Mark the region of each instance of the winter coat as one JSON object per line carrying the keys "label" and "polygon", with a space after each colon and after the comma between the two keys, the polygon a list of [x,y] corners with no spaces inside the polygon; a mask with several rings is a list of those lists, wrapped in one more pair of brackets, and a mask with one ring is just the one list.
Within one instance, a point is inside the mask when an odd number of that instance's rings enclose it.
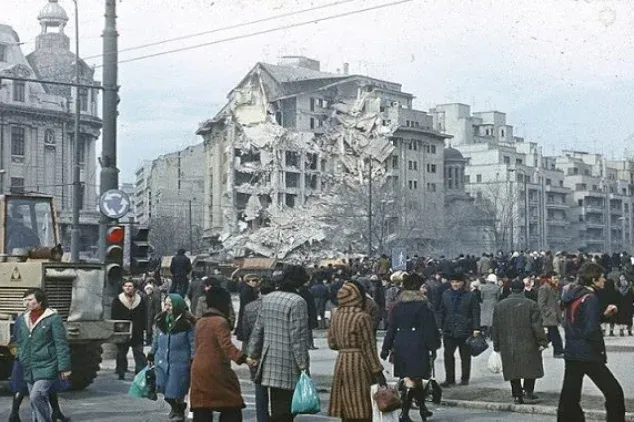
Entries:
{"label": "winter coat", "polygon": [[443,335],[453,338],[460,339],[465,339],[471,336],[474,330],[479,330],[480,326],[480,304],[476,299],[472,292],[464,290],[460,291],[460,302],[457,309],[454,309],[454,305],[452,299],[453,289],[448,289],[443,294],[441,302],[440,316],[442,327]]}
{"label": "winter coat", "polygon": [[365,304],[365,310],[370,316],[372,320],[373,327],[373,331],[375,334],[378,329],[380,324],[382,313],[377,305],[374,301],[370,295],[366,295]]}
{"label": "winter coat", "polygon": [[22,317],[22,323],[17,324],[17,329],[14,335],[18,351],[18,358],[22,366],[24,382],[32,383],[38,380],[56,380],[61,372],[71,371],[70,349],[62,319],[54,310],[47,308],[39,318],[32,324],[30,320],[30,311],[25,312]]}
{"label": "winter coat", "polygon": [[389,327],[382,346],[383,353],[393,352],[394,376],[402,378],[406,377],[420,379],[428,379],[431,372],[430,353],[440,348],[440,335],[436,323],[434,315],[428,300],[417,291],[405,290],[400,296],[400,300],[394,307],[390,315]]}
{"label": "winter coat", "polygon": [[482,298],[481,309],[481,326],[491,327],[493,320],[493,314],[494,308],[499,299],[500,293],[500,289],[496,284],[492,283],[484,283],[480,288]]}
{"label": "winter coat", "polygon": [[400,292],[399,288],[398,287],[393,285],[390,285],[385,288],[385,294],[384,292],[386,310],[390,308],[390,307],[396,299]]}
{"label": "winter coat", "polygon": [[150,353],[155,365],[157,391],[163,393],[167,399],[182,399],[188,392],[190,381],[190,371],[191,361],[194,356],[194,321],[190,314],[181,314],[175,321],[172,330],[168,331],[165,319],[166,313],[162,312],[156,319],[152,348]]}
{"label": "winter coat", "polygon": [[331,349],[338,351],[335,367],[329,404],[329,415],[336,417],[348,419],[372,419],[372,407],[370,397],[370,389],[377,374],[382,372],[383,368],[377,354],[375,344],[371,317],[364,310],[362,297],[355,285],[348,283],[342,287],[337,311],[334,315],[328,333],[328,344]]}
{"label": "winter coat", "polygon": [[240,293],[240,300],[239,305],[238,316],[235,327],[235,332],[236,338],[240,341],[244,341],[245,338],[242,332],[242,320],[244,309],[248,304],[252,302],[258,298],[258,294],[257,290],[248,284],[244,283],[241,288]]}
{"label": "winter coat", "polygon": [[260,382],[262,386],[293,391],[302,370],[309,370],[309,353],[308,314],[306,301],[302,297],[295,293],[276,291],[268,294],[262,298],[262,307],[249,341],[248,352],[249,356],[259,359],[259,365],[255,382]]}
{"label": "winter coat", "polygon": [[145,299],[146,309],[146,330],[152,330],[154,321],[156,317],[162,310],[162,306],[161,293],[157,288],[151,295],[146,295]]}
{"label": "winter coat", "polygon": [[195,332],[195,355],[191,368],[191,380],[190,405],[192,409],[202,408],[211,409],[240,409],[245,407],[238,379],[231,367],[231,361],[241,364],[246,361],[246,356],[231,343],[231,331],[227,320],[220,311],[212,308],[196,323]]}
{"label": "winter coat", "polygon": [[123,292],[113,299],[111,309],[111,318],[114,320],[126,320],[132,322],[132,334],[129,343],[132,345],[142,345],[147,322],[147,314],[146,301],[139,293],[135,293],[132,301],[130,303]]}
{"label": "winter coat", "polygon": [[545,348],[549,343],[545,333],[538,305],[533,301],[524,297],[523,293],[512,293],[508,298],[500,302],[495,306],[493,318],[493,336],[494,350],[500,353],[503,369],[504,380],[508,381],[516,379],[537,379],[544,377],[542,354],[539,350],[540,346]]}
{"label": "winter coat", "polygon": [[482,275],[487,274],[488,274],[490,269],[491,269],[491,261],[489,257],[483,256],[478,260],[477,269],[478,274]]}
{"label": "winter coat", "polygon": [[544,326],[549,327],[558,326],[562,320],[562,316],[561,309],[558,298],[559,298],[559,294],[550,283],[546,282],[538,290],[538,304],[542,317]]}
{"label": "winter coat", "polygon": [[190,301],[192,314],[196,315],[196,308],[198,304],[200,298],[205,296],[203,285],[203,281],[198,278],[191,280],[187,294]]}
{"label": "winter coat", "polygon": [[[242,342],[242,352],[246,354],[247,353],[249,340],[250,339],[256,322],[262,306],[262,298],[258,298],[258,299],[248,304],[245,308],[242,321],[242,332],[246,340]],[[255,379],[257,372],[257,368],[249,368],[251,373],[251,381],[255,381]]]}
{"label": "winter coat", "polygon": [[298,294],[306,301],[307,305],[308,319],[309,329],[315,329],[318,327],[317,310],[314,298],[311,291],[308,287],[303,286],[298,289]]}
{"label": "winter coat", "polygon": [[311,288],[311,292],[315,300],[316,309],[318,316],[323,316],[325,312],[326,306],[327,301],[329,296],[328,289],[321,281],[317,281]]}
{"label": "winter coat", "polygon": [[188,276],[192,269],[191,259],[183,254],[178,254],[172,258],[170,265],[170,272],[172,276],[172,282],[177,284],[189,281],[188,280]]}
{"label": "winter coat", "polygon": [[563,299],[565,310],[563,325],[565,333],[565,345],[564,356],[566,360],[586,362],[605,363],[607,360],[604,340],[601,328],[601,324],[603,317],[603,309],[594,289],[585,286],[574,285],[564,292]]}

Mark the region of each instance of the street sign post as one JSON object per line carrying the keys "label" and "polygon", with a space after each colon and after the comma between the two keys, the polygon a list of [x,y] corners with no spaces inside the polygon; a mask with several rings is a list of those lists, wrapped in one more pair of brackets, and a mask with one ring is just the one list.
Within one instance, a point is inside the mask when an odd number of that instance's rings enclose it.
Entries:
{"label": "street sign post", "polygon": [[407,254],[405,248],[398,248],[394,247],[396,248],[392,248],[392,269],[396,271],[397,270],[407,270]]}
{"label": "street sign post", "polygon": [[126,215],[130,209],[130,199],[126,193],[117,189],[111,189],[102,194],[99,202],[100,212],[105,216],[111,219],[119,219]]}

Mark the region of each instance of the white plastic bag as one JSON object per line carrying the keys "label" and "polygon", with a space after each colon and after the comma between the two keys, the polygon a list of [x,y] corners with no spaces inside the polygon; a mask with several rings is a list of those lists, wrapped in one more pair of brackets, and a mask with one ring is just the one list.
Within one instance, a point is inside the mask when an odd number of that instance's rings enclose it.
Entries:
{"label": "white plastic bag", "polygon": [[495,351],[492,351],[488,359],[487,366],[487,367],[492,373],[497,374],[501,373],[502,371],[502,364],[501,357],[499,353]]}
{"label": "white plastic bag", "polygon": [[371,386],[370,396],[371,396],[372,407],[373,413],[372,422],[399,422],[399,417],[400,411],[398,410],[391,412],[384,413],[379,411],[376,403],[373,398],[375,393],[379,390],[379,384],[375,384]]}

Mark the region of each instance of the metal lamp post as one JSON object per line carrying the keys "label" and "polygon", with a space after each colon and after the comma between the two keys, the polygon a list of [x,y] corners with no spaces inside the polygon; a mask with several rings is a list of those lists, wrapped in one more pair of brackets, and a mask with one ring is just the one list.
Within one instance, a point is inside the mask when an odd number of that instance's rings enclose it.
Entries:
{"label": "metal lamp post", "polygon": [[81,191],[80,166],[81,150],[80,131],[81,106],[80,101],[80,69],[79,46],[79,28],[78,5],[78,0],[73,0],[75,16],[75,53],[76,57],[75,61],[76,83],[74,135],[73,168],[73,175],[72,216],[71,241],[71,262],[79,262],[79,255],[81,232],[80,227]]}

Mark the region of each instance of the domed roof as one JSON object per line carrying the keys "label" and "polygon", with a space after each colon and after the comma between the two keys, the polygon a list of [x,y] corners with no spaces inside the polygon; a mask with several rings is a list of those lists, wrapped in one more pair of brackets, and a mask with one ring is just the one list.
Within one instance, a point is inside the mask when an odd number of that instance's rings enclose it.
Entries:
{"label": "domed roof", "polygon": [[444,149],[444,160],[464,160],[464,156],[460,153],[460,151],[456,149],[451,147],[448,147]]}
{"label": "domed roof", "polygon": [[69,18],[64,8],[59,5],[58,0],[48,0],[48,2],[42,9],[39,13],[37,19],[42,22],[42,21],[51,24],[55,24],[59,25],[68,22]]}

